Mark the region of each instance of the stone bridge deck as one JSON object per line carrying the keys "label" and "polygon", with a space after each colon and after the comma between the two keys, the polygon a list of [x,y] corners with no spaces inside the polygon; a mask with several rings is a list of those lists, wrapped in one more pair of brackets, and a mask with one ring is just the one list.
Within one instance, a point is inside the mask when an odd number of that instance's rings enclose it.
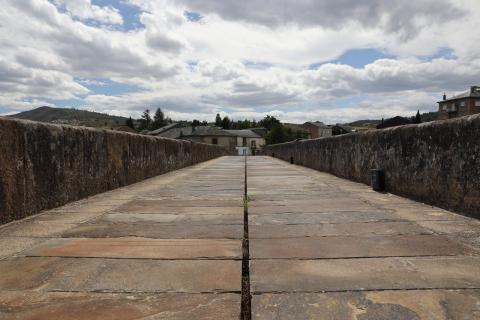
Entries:
{"label": "stone bridge deck", "polygon": [[[0,228],[0,319],[239,319],[242,302],[248,312],[249,301],[253,319],[480,319],[480,222],[465,217],[390,194],[375,193],[366,186],[267,157],[249,157],[247,168],[247,227],[244,214],[245,169],[242,157],[223,157],[67,205]],[[242,248],[242,240],[247,237],[250,245]]]}

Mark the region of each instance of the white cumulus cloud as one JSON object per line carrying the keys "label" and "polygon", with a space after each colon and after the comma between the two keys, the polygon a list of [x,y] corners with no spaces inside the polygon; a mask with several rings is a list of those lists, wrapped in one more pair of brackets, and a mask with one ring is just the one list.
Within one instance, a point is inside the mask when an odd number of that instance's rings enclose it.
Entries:
{"label": "white cumulus cloud", "polygon": [[84,20],[89,19],[95,20],[101,23],[108,24],[123,24],[123,18],[118,9],[111,6],[101,6],[93,5],[90,0],[54,0],[53,2],[58,6],[64,9],[73,17]]}
{"label": "white cumulus cloud", "polygon": [[[91,109],[127,115],[138,116],[143,109],[161,107],[173,118],[211,120],[217,112],[239,119],[247,117],[261,118],[269,112],[286,121],[320,120],[327,122],[345,122],[351,120],[413,114],[418,109],[425,111],[436,109],[435,103],[445,91],[449,95],[466,89],[480,80],[480,33],[476,32],[480,15],[479,10],[473,10],[478,0],[421,0],[413,1],[350,0],[244,1],[216,0],[123,0],[123,4],[136,11],[134,29],[123,30],[125,15],[114,5],[98,5],[89,0],[4,0],[0,12],[0,108],[15,110],[32,108],[47,103],[65,105],[65,100],[73,100]],[[385,54],[383,58],[355,67],[345,64],[333,62],[345,53],[360,49],[368,49]],[[191,19],[192,13],[201,19]]]}

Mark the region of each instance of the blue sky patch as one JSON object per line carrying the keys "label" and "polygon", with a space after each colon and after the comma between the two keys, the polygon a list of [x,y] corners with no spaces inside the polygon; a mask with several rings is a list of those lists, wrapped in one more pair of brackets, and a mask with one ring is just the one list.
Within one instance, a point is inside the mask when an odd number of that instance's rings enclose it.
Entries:
{"label": "blue sky patch", "polygon": [[187,19],[192,22],[197,22],[201,20],[202,18],[202,16],[198,13],[189,11],[185,11],[184,14]]}
{"label": "blue sky patch", "polygon": [[325,62],[313,64],[309,66],[309,69],[316,69],[322,65],[327,63],[331,63],[342,64],[351,66],[355,68],[362,68],[367,65],[372,63],[380,59],[391,59],[395,58],[395,56],[384,52],[380,50],[376,49],[372,49],[353,49],[349,50],[344,53],[337,59]]}
{"label": "blue sky patch", "polygon": [[425,61],[431,61],[435,59],[439,59],[442,58],[450,60],[452,59],[456,59],[457,57],[455,54],[453,49],[445,47],[438,49],[434,54],[427,56],[423,56],[419,57],[420,60]]}
{"label": "blue sky patch", "polygon": [[5,114],[14,114],[20,112],[22,111],[17,111],[11,108],[3,106],[0,105],[0,115]]}
{"label": "blue sky patch", "polygon": [[251,61],[247,60],[242,63],[248,68],[263,70],[273,67],[273,64],[271,63],[263,62]]}
{"label": "blue sky patch", "polygon": [[119,29],[126,31],[134,30],[139,28],[143,28],[143,24],[140,21],[140,14],[141,12],[139,8],[131,4],[126,3],[126,1],[122,0],[91,0],[92,4],[99,6],[111,6],[118,9],[123,18],[124,22],[123,26]]}
{"label": "blue sky patch", "polygon": [[69,99],[59,100],[49,99],[45,99],[45,101],[49,103],[47,106],[51,106],[53,107],[57,106],[62,107],[72,107],[81,109],[85,107],[85,103],[83,100],[79,99]]}
{"label": "blue sky patch", "polygon": [[143,90],[141,87],[134,85],[115,82],[108,79],[89,79],[95,81],[91,83],[84,82],[77,79],[82,85],[86,87],[90,90],[95,94],[114,95],[122,94],[141,91]]}
{"label": "blue sky patch", "polygon": [[353,107],[357,106],[362,102],[369,99],[370,98],[366,95],[356,95],[354,96],[347,97],[343,98],[337,98],[335,102],[335,104],[339,107]]}

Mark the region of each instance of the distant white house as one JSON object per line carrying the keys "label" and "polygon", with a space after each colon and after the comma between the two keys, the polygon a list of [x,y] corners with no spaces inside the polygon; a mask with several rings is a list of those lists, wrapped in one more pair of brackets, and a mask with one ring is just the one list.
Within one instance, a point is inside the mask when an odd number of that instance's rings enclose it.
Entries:
{"label": "distant white house", "polygon": [[250,155],[254,154],[265,145],[265,139],[263,135],[259,132],[254,129],[245,129],[243,130],[225,130],[233,134],[237,139],[236,148],[238,155]]}

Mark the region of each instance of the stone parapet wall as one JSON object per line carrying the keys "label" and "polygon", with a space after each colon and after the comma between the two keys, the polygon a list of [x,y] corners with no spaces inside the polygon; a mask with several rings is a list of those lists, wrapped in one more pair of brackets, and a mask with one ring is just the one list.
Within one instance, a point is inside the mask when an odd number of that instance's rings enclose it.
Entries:
{"label": "stone parapet wall", "polygon": [[415,125],[404,126],[311,140],[306,140],[267,146],[262,153],[288,161],[292,158],[296,164],[331,173],[337,176],[368,184],[371,182],[370,169],[376,168],[385,170],[386,191],[475,217],[480,219],[480,114],[444,121],[438,121]]}
{"label": "stone parapet wall", "polygon": [[0,224],[18,219],[83,198],[130,184],[161,174],[227,154],[226,148],[212,145],[105,130],[49,124],[0,117]]}

